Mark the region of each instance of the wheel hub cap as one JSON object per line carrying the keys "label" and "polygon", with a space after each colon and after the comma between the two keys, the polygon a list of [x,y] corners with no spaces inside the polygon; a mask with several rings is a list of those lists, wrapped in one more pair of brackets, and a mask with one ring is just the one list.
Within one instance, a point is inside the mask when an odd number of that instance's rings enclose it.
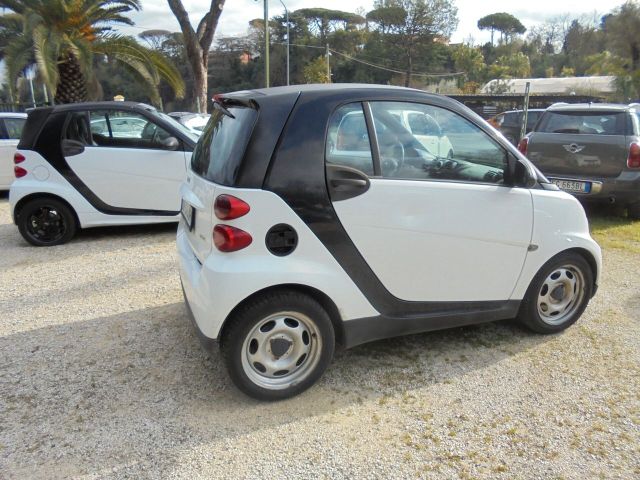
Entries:
{"label": "wheel hub cap", "polygon": [[537,302],[538,314],[543,321],[551,325],[558,325],[562,323],[572,316],[575,311],[579,308],[584,294],[584,278],[580,270],[576,267],[572,265],[566,265],[558,268],[551,272],[544,281],[539,291]]}
{"label": "wheel hub cap", "polygon": [[270,350],[275,359],[278,359],[282,357],[291,352],[293,346],[293,342],[283,337],[279,337],[277,338],[272,338],[270,341]]}

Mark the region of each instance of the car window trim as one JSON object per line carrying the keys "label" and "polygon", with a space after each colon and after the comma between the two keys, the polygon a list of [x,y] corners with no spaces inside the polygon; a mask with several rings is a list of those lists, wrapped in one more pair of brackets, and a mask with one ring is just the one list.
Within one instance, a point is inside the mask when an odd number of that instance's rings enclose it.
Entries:
{"label": "car window trim", "polygon": [[374,178],[382,178],[379,148],[377,133],[374,126],[372,110],[369,101],[360,103],[364,113],[366,126],[368,133],[370,147],[373,163]]}

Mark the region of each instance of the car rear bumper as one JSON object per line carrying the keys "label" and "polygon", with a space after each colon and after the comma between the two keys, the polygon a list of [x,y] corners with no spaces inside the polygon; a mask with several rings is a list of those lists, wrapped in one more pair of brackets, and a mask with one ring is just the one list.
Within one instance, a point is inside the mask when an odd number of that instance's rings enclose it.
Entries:
{"label": "car rear bumper", "polygon": [[640,172],[628,171],[624,171],[618,177],[608,178],[573,175],[561,175],[547,174],[549,179],[561,179],[587,182],[591,182],[596,185],[601,184],[599,188],[593,188],[590,193],[578,193],[570,192],[582,201],[586,202],[603,203],[615,203],[628,204],[640,202]]}

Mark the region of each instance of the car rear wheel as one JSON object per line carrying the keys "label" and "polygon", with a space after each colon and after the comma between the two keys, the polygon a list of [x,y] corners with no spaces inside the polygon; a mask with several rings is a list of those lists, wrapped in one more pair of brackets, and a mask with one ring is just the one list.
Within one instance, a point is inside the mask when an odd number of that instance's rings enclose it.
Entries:
{"label": "car rear wheel", "polygon": [[322,306],[312,298],[297,292],[283,292],[262,296],[242,307],[234,316],[222,339],[222,352],[231,378],[235,385],[247,395],[262,400],[277,400],[292,397],[307,389],[319,379],[331,361],[335,345],[334,330],[329,316]]}
{"label": "car rear wheel", "polygon": [[627,210],[628,218],[636,220],[640,220],[640,202],[628,205]]}
{"label": "car rear wheel", "polygon": [[593,285],[593,274],[589,265],[581,255],[571,252],[558,255],[547,262],[535,276],[528,289],[519,311],[518,318],[522,323],[532,330],[539,333],[554,333],[564,330],[577,321],[584,311],[592,295]]}
{"label": "car rear wheel", "polygon": [[75,216],[68,206],[61,201],[51,198],[37,198],[26,203],[20,210],[17,220],[18,227],[21,234],[26,241],[36,246],[52,246],[65,243],[72,239],[77,229]]}

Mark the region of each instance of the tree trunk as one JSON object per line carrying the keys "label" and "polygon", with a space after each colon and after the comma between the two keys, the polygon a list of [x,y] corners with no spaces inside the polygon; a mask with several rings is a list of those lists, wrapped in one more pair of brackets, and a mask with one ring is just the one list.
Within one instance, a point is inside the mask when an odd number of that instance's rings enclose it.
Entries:
{"label": "tree trunk", "polygon": [[408,57],[408,65],[406,73],[405,82],[405,87],[410,87],[412,71],[412,55],[411,50],[409,50]]}
{"label": "tree trunk", "polygon": [[55,103],[59,104],[74,103],[87,101],[88,97],[87,86],[85,77],[81,70],[80,64],[75,56],[71,52],[65,56],[59,58],[58,69],[59,77],[56,89],[55,98]]}
{"label": "tree trunk", "polygon": [[194,78],[194,96],[201,112],[207,112],[208,108],[208,59],[209,51],[225,1],[226,0],[212,0],[208,11],[200,21],[198,27],[194,30],[181,0],[167,0],[169,5],[181,28],[185,45],[185,49]]}

